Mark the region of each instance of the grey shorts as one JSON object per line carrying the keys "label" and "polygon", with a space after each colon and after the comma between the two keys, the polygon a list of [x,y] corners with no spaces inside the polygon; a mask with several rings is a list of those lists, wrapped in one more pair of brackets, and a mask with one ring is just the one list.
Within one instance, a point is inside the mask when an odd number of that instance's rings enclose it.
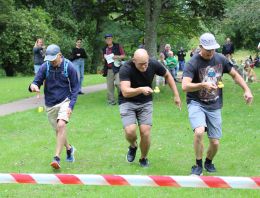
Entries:
{"label": "grey shorts", "polygon": [[213,110],[208,110],[202,107],[200,103],[195,101],[191,101],[188,105],[189,118],[192,129],[194,130],[199,127],[205,127],[209,138],[216,139],[220,139],[222,135],[222,126],[221,109]]}
{"label": "grey shorts", "polygon": [[136,124],[136,120],[138,123],[138,125],[148,125],[152,126],[152,119],[153,105],[151,100],[150,102],[144,103],[145,104],[128,102],[119,105],[121,119],[124,127],[128,126],[132,124]]}

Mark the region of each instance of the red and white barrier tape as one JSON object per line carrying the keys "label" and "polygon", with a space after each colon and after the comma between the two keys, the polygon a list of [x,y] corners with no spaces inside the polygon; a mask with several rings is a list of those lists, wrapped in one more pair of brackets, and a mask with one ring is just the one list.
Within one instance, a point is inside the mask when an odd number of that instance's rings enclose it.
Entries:
{"label": "red and white barrier tape", "polygon": [[122,186],[152,186],[156,187],[160,186],[177,187],[207,188],[230,188],[253,189],[260,189],[260,177],[239,177],[205,176],[152,176],[130,175],[102,175],[80,174],[15,174],[17,173],[9,174],[0,174],[0,183],[12,183],[35,184],[70,184],[93,185],[99,185]]}

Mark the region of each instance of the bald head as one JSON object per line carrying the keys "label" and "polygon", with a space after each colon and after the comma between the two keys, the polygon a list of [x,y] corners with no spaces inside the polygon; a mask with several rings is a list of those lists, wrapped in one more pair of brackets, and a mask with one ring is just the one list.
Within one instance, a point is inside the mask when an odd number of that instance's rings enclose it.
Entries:
{"label": "bald head", "polygon": [[133,61],[137,69],[142,72],[145,72],[148,66],[149,58],[149,56],[146,50],[144,49],[137,49],[134,54]]}
{"label": "bald head", "polygon": [[144,59],[145,58],[149,58],[149,56],[146,50],[144,49],[137,49],[134,53],[134,59],[137,60]]}

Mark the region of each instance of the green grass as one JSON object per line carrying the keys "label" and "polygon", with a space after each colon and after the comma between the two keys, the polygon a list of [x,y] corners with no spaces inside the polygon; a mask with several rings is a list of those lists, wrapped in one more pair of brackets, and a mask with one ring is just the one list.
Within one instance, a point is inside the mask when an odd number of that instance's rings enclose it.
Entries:
{"label": "green grass", "polygon": [[[0,78],[0,88],[1,86],[0,93],[0,104],[2,104],[14,101],[20,99],[31,97],[34,95],[29,92],[28,93],[28,88],[29,84],[33,81],[33,76],[29,77],[4,77]],[[105,78],[100,75],[95,74],[93,75],[85,75],[85,80],[84,78],[83,85],[85,86],[103,83],[105,82]]]}
{"label": "green grass", "polygon": [[251,55],[253,59],[255,56],[255,52],[253,51],[246,50],[242,49],[244,50],[239,50],[235,51],[234,56],[233,54],[233,58],[238,62],[236,63],[241,63],[239,62],[244,61]]}
{"label": "green grass", "polygon": [[[152,143],[149,155],[151,166],[146,169],[140,168],[137,162],[130,164],[126,163],[125,158],[128,144],[125,139],[119,114],[118,106],[106,106],[106,91],[80,96],[68,127],[69,140],[77,149],[75,163],[71,164],[65,162],[65,152],[63,153],[61,162],[62,168],[60,173],[85,174],[122,174],[155,175],[189,175],[191,166],[194,164],[193,143],[193,134],[189,124],[184,93],[180,92],[183,103],[182,111],[178,110],[172,103],[172,96],[168,87],[163,87],[160,94],[155,95],[154,102],[153,127],[152,132]],[[242,96],[242,90],[229,77],[225,77],[223,120],[223,136],[220,149],[214,161],[218,171],[215,175],[228,176],[260,176],[260,160],[259,156],[260,146],[260,131],[259,127],[260,117],[260,83],[249,84],[255,96],[255,102],[250,106],[245,105]],[[54,152],[55,140],[55,135],[48,123],[45,113],[37,113],[36,109],[21,113],[17,113],[0,118],[1,133],[0,140],[1,160],[0,173],[54,173],[49,165]],[[260,190],[255,190],[213,189],[171,188],[133,187],[116,187],[94,186],[28,185],[0,184],[0,197],[236,197],[260,197]],[[208,142],[206,135],[204,141],[207,146]],[[137,160],[140,156],[140,150],[138,150]],[[204,175],[209,175],[205,171]],[[177,85],[180,90],[180,84]]]}

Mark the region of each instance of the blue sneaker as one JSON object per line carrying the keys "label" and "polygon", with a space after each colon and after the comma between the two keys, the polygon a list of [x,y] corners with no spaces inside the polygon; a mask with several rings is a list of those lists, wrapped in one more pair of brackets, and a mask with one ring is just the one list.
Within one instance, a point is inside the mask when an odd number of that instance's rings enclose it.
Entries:
{"label": "blue sneaker", "polygon": [[211,172],[216,172],[216,168],[215,168],[214,164],[210,163],[211,164],[205,163],[204,162],[204,167],[207,171],[208,172],[213,173]]}
{"label": "blue sneaker", "polygon": [[195,166],[192,166],[191,173],[191,175],[196,175],[200,176],[203,175],[202,170],[203,172],[203,168],[197,165],[193,165]]}
{"label": "blue sneaker", "polygon": [[74,162],[75,161],[74,152],[75,154],[75,149],[72,145],[70,150],[67,150],[67,154],[66,161],[69,162]]}
{"label": "blue sneaker", "polygon": [[139,163],[141,167],[145,168],[149,167],[149,162],[147,158],[141,158],[143,159],[139,159]]}
{"label": "blue sneaker", "polygon": [[60,163],[60,158],[58,157],[56,155],[50,165],[55,169],[60,169],[61,168]]}

